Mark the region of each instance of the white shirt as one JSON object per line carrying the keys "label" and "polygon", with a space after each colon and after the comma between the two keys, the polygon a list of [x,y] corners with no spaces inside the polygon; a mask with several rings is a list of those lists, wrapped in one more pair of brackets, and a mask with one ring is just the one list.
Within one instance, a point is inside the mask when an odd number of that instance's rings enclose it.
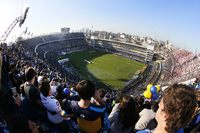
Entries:
{"label": "white shirt", "polygon": [[51,94],[54,96],[56,96],[56,91],[57,93],[56,88],[58,87],[53,85],[49,87],[51,87]]}
{"label": "white shirt", "polygon": [[108,117],[109,118],[113,117],[116,112],[119,111],[119,107],[120,103],[116,103],[112,109],[112,110]]}
{"label": "white shirt", "polygon": [[62,110],[59,102],[52,96],[48,96],[46,97],[41,94],[43,93],[40,93],[40,95],[42,103],[49,111],[55,112],[58,114],[53,115],[49,112],[47,111],[48,118],[51,122],[56,124],[61,123],[64,119],[60,114],[60,113]]}
{"label": "white shirt", "polygon": [[139,112],[140,118],[136,124],[135,127],[136,130],[141,130],[145,129],[151,120],[154,119],[155,115],[155,112],[152,110],[148,109],[143,109],[140,113]]}

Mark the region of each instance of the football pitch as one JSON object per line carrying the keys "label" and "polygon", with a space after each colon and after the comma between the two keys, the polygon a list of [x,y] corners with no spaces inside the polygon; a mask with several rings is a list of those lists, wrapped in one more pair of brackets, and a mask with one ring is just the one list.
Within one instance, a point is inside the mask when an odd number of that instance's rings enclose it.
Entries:
{"label": "football pitch", "polygon": [[98,83],[106,85],[116,89],[119,89],[125,86],[125,85],[135,74],[139,70],[143,70],[146,66],[146,64],[131,60],[120,56],[102,51],[91,50],[88,50],[84,51],[71,53],[61,58],[67,58],[69,59],[69,63],[73,65],[74,67],[78,69],[79,73],[81,74],[83,78],[92,80]]}

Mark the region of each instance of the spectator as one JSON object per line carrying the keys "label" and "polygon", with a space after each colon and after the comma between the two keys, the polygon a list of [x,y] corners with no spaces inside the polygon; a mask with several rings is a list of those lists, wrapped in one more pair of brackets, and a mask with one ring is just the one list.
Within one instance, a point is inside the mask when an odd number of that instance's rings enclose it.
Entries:
{"label": "spectator", "polygon": [[188,133],[186,132],[193,133],[197,133],[198,132],[199,133],[200,129],[200,107],[199,109],[200,105],[200,91],[197,91],[197,97],[198,103],[198,107],[195,112],[195,114],[192,120],[188,126],[184,129],[184,132]]}
{"label": "spectator", "polygon": [[139,95],[139,96],[136,97],[136,101],[138,105],[138,111],[141,112],[144,108],[144,98],[143,97]]}
{"label": "spectator", "polygon": [[[91,133],[97,132],[101,131],[102,127],[105,128],[108,124],[106,118],[106,108],[103,106],[104,104],[102,100],[99,95],[98,91],[97,90],[95,94],[95,88],[94,84],[90,81],[82,80],[76,86],[76,88],[81,99],[80,101],[64,101],[64,105],[66,112],[73,114],[77,118],[79,127],[81,131]],[[94,97],[101,105],[102,106],[95,105],[91,103],[91,98]]]}
{"label": "spectator", "polygon": [[51,82],[50,83],[51,88],[51,92],[53,96],[56,96],[56,89],[59,84],[58,83],[57,79],[53,78]]}
{"label": "spectator", "polygon": [[23,82],[19,75],[18,70],[17,72],[16,65],[15,64],[11,64],[9,70],[9,78],[11,81],[13,87],[16,87],[18,93],[20,93],[20,87],[19,89],[20,86]]}
{"label": "spectator", "polygon": [[56,97],[55,95],[56,98],[59,102],[61,106],[62,108],[63,106],[63,102],[62,102],[65,97],[65,95],[63,93],[63,87],[60,85],[58,85],[56,89]]}
{"label": "spectator", "polygon": [[114,113],[111,112],[112,115],[109,115],[109,119],[111,126],[111,132],[116,133],[129,133],[135,125],[139,118],[139,116],[137,108],[136,103],[133,97],[126,95],[124,95],[121,102],[120,103],[117,111]]}
{"label": "spectator", "polygon": [[143,107],[147,109],[151,109],[151,104],[149,100],[150,99],[146,99],[144,102]]}
{"label": "spectator", "polygon": [[2,89],[2,86],[0,86],[0,132],[5,133],[3,132],[7,133],[9,132],[8,129],[7,125],[7,121],[6,120],[8,116],[16,112],[18,112],[17,108],[15,107],[17,107],[14,103],[12,99],[8,94],[3,91],[6,91]]}
{"label": "spectator", "polygon": [[47,79],[43,79],[43,81],[41,81],[40,88],[41,93],[40,95],[42,102],[42,103],[44,106],[46,108],[49,121],[54,124],[54,126],[58,128],[59,129],[64,132],[68,132],[68,126],[66,121],[64,121],[64,114],[58,101],[53,95],[52,97],[49,81],[48,83]]}
{"label": "spectator", "polygon": [[102,88],[98,90],[101,98],[103,99],[107,92],[105,89]]}
{"label": "spectator", "polygon": [[117,112],[118,110],[119,112],[119,107],[121,100],[122,102],[123,94],[120,92],[119,92],[115,95],[117,95],[114,101],[114,105],[110,114],[109,113],[109,117],[115,115],[113,114]]}
{"label": "spectator", "polygon": [[[98,90],[97,90],[101,99],[104,100],[105,103],[107,101],[103,99],[106,93],[106,90],[104,89],[100,89]],[[100,104],[96,99],[92,97],[92,98],[90,102],[97,105],[101,105]]]}
{"label": "spectator", "polygon": [[157,112],[155,117],[158,123],[157,127],[155,128],[154,133],[173,133],[177,132],[180,128],[184,128],[188,125],[192,118],[195,112],[195,110],[197,106],[197,99],[195,94],[194,89],[186,85],[180,84],[174,84],[166,89],[164,93],[164,95],[159,104],[159,108]]}
{"label": "spectator", "polygon": [[7,55],[10,53],[6,53],[5,50],[4,50],[1,55],[2,59],[1,63],[2,61],[1,72],[1,84],[6,91],[11,94],[11,92],[10,88],[12,87],[11,82],[9,78],[9,67],[10,63],[9,61],[10,57]]}
{"label": "spectator", "polygon": [[151,120],[153,120],[155,117],[156,112],[158,108],[158,104],[159,103],[155,102],[151,105],[151,109],[146,109],[146,108],[144,109],[139,113],[140,117],[138,121],[135,126],[136,131],[137,130],[141,130],[146,129]]}
{"label": "spectator", "polygon": [[16,97],[14,100],[12,96],[1,89],[0,90],[0,132],[6,133],[10,132],[11,133],[38,133],[38,129],[35,123],[32,122],[26,118],[20,113],[19,108],[19,102],[17,102],[17,101],[19,97]]}
{"label": "spectator", "polygon": [[38,121],[36,120],[41,119],[45,120],[46,118],[45,109],[42,104],[41,101],[40,96],[40,92],[39,90],[34,84],[36,76],[36,74],[35,70],[31,67],[29,67],[25,72],[25,77],[27,81],[26,83],[25,81],[24,87],[25,97],[22,103],[22,110],[25,115],[31,120],[34,121]]}
{"label": "spectator", "polygon": [[39,131],[37,125],[33,122],[24,117],[22,114],[11,114],[13,115],[9,116],[7,120],[8,128],[10,132],[11,133],[39,133]]}

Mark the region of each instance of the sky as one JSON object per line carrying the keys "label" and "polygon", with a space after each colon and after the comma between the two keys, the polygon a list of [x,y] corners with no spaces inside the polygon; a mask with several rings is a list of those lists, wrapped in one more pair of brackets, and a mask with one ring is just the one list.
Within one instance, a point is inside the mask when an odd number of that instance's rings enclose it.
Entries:
{"label": "sky", "polygon": [[16,26],[10,35],[8,39],[11,40],[18,36],[28,27],[28,30],[35,35],[46,34],[54,32],[59,32],[61,27],[69,27],[76,30],[84,28],[92,28],[92,30],[103,30],[111,32],[132,34],[133,35],[137,35],[143,37],[147,36],[157,40],[167,41],[168,40],[174,45],[195,52],[200,52],[200,4],[200,0],[0,0],[0,37],[14,19],[23,14],[22,13],[26,6],[30,7],[25,23],[22,27]]}

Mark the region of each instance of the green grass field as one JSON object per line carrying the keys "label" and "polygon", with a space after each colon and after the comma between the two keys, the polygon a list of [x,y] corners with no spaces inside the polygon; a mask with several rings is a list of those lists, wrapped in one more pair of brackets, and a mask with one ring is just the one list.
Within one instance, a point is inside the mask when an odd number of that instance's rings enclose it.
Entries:
{"label": "green grass field", "polygon": [[[128,81],[135,75],[136,71],[143,69],[147,66],[145,64],[128,59],[117,55],[108,53],[103,51],[87,50],[88,51],[75,52],[62,57],[63,58],[69,58],[69,63],[70,63],[78,69],[80,73],[85,79],[89,79],[97,82],[102,83],[113,88],[119,89],[123,87],[126,83]],[[86,62],[88,61],[92,63],[90,63]]]}

